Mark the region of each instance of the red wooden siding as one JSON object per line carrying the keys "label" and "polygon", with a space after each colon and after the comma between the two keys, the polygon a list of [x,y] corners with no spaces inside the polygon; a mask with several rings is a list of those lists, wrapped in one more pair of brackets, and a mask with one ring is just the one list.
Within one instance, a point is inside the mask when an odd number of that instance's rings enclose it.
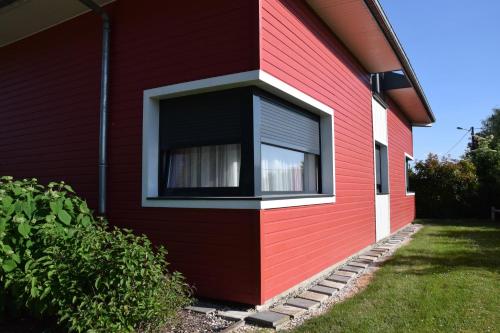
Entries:
{"label": "red wooden siding", "polygon": [[261,237],[262,301],[267,300],[374,242],[375,237],[373,148],[371,105],[371,94],[369,88],[369,76],[330,32],[302,1],[262,0],[261,16],[261,68],[289,84],[335,109],[336,204],[327,205],[267,210],[261,212]]}
{"label": "red wooden siding", "polygon": [[413,156],[412,128],[408,121],[395,105],[391,104],[388,110],[387,118],[388,120],[388,136],[389,158],[390,186],[390,201],[391,233],[394,232],[413,221],[415,217],[415,196],[406,196],[406,164],[405,153]]}
{"label": "red wooden siding", "polygon": [[[140,5],[133,1],[118,1],[106,7],[111,16],[112,27],[111,50],[110,106],[109,217],[111,222],[148,234],[156,243],[166,245],[173,268],[182,271],[195,286],[199,295],[250,303],[260,303],[259,248],[259,211],[238,211],[141,208],[142,93],[144,89],[258,68],[258,6],[253,0],[237,1],[226,0],[177,2],[156,0]],[[70,183],[95,207],[97,192],[98,118],[101,22],[99,17],[90,13],[0,49],[0,174],[21,177],[39,177],[43,182],[61,178]]]}

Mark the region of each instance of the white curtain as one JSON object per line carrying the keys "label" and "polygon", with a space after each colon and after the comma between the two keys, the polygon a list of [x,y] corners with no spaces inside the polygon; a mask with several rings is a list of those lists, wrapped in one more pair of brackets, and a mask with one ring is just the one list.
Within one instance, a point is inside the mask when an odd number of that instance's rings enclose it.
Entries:
{"label": "white curtain", "polygon": [[266,145],[261,145],[261,157],[261,190],[265,192],[272,192],[276,191],[291,192],[304,191],[304,186],[303,182],[304,176],[304,153],[303,153]]}
{"label": "white curtain", "polygon": [[239,187],[239,182],[241,159],[241,144],[229,144],[227,145],[219,145],[194,147],[171,150],[168,174],[167,188],[190,188],[213,187]]}

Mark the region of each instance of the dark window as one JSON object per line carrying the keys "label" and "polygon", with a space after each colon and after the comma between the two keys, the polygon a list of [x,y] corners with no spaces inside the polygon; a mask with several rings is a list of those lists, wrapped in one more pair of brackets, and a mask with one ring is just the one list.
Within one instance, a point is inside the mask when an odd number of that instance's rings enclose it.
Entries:
{"label": "dark window", "polygon": [[319,159],[317,155],[264,144],[261,144],[261,188],[262,192],[295,192],[318,193],[318,161]]}
{"label": "dark window", "polygon": [[376,190],[376,194],[389,194],[388,173],[388,162],[387,147],[384,145],[377,142],[375,144],[375,168]]}
{"label": "dark window", "polygon": [[381,195],[382,191],[382,167],[381,163],[382,159],[381,154],[381,148],[380,144],[376,144],[375,147],[375,151],[376,171],[376,193]]}
{"label": "dark window", "polygon": [[321,193],[320,170],[320,122],[319,117],[255,88],[248,87],[181,97],[160,101],[160,152],[159,185],[161,196],[253,196],[304,193],[308,194]]}
{"label": "dark window", "polygon": [[320,140],[320,132],[319,117],[287,103],[264,96],[260,98],[259,108],[260,112],[261,162],[261,191],[265,194],[306,193],[320,193],[319,182]]}
{"label": "dark window", "polygon": [[253,195],[252,179],[253,175],[252,118],[252,92],[250,88],[236,89],[168,99],[160,102],[160,182],[159,186],[161,195],[176,196],[212,196]]}
{"label": "dark window", "polygon": [[406,158],[405,164],[406,174],[406,192],[409,193],[413,193],[414,191],[411,181],[411,177],[410,176],[413,171],[413,165],[414,161],[411,158],[407,157]]}

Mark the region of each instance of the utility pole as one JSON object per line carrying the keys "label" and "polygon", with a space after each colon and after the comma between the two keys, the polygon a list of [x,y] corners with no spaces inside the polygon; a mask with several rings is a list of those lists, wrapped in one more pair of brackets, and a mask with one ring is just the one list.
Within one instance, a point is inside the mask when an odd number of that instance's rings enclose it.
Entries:
{"label": "utility pole", "polygon": [[468,130],[464,128],[460,127],[457,127],[458,130],[465,130],[471,133],[471,146],[470,144],[471,150],[475,150],[477,148],[475,136],[475,130],[474,126],[471,126]]}

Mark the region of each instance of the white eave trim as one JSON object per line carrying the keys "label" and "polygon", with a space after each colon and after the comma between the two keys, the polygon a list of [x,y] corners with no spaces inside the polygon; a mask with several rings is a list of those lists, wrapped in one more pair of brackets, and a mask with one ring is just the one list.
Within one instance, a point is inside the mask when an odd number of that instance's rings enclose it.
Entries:
{"label": "white eave trim", "polygon": [[[253,70],[164,86],[145,90],[143,94],[143,133],[142,156],[142,207],[192,208],[235,209],[266,209],[335,203],[335,160],[334,127],[334,109],[262,70]],[[263,200],[253,199],[188,199],[178,199],[158,198],[158,131],[153,129],[158,128],[159,114],[159,101],[164,99],[246,86],[256,86],[275,95],[295,104],[320,116],[323,131],[321,139],[325,146],[322,150],[322,157],[325,161],[322,168],[332,175],[327,181],[333,195],[295,198],[267,198]]]}
{"label": "white eave trim", "polygon": [[144,98],[161,99],[197,94],[205,92],[229,89],[235,87],[239,87],[255,85],[273,93],[315,113],[325,113],[333,116],[333,109],[325,104],[302,92],[270,74],[262,70],[254,70],[252,71],[242,72],[186,82],[150,89],[144,91]]}

